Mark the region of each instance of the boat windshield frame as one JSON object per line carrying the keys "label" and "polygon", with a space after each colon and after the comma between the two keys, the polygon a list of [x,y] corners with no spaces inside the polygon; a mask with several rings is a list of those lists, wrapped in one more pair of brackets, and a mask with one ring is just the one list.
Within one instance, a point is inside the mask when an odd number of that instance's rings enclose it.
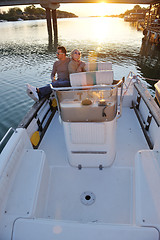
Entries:
{"label": "boat windshield frame", "polygon": [[94,89],[98,89],[102,88],[103,89],[107,89],[111,88],[112,89],[118,87],[120,87],[123,83],[123,79],[122,79],[118,81],[118,83],[111,85],[103,85],[105,84],[97,85],[84,85],[86,86],[82,85],[83,86],[66,87],[54,88],[53,87],[51,88],[55,91],[59,91],[74,90],[83,90],[88,89],[88,87],[92,89],[92,88]]}

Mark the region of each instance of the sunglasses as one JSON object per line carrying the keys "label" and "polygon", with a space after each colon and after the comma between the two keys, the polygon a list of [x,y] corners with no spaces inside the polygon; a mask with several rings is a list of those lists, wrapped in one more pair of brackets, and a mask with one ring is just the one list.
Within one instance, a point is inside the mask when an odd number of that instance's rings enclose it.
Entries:
{"label": "sunglasses", "polygon": [[80,55],[82,53],[78,52],[74,52],[74,54],[76,54]]}
{"label": "sunglasses", "polygon": [[55,54],[60,55],[65,53],[60,53],[58,52]]}

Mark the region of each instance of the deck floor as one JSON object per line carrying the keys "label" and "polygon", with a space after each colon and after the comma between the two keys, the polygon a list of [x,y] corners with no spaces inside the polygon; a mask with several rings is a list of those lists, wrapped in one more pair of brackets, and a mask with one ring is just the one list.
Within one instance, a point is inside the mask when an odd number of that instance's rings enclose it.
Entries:
{"label": "deck floor", "polygon": [[[50,180],[44,213],[45,218],[70,220],[84,222],[101,222],[117,224],[123,223],[130,224],[134,224],[134,212],[135,204],[133,200],[134,198],[134,162],[136,151],[143,149],[148,149],[148,146],[133,109],[125,107],[123,110],[121,118],[117,120],[116,155],[115,161],[111,167],[101,170],[94,168],[83,168],[79,170],[70,166],[68,162],[63,130],[62,126],[58,120],[58,112],[46,133],[44,139],[41,143],[40,148],[45,151],[51,170]],[[82,201],[85,192],[94,193],[95,202],[90,205],[85,205]]]}
{"label": "deck floor", "polygon": [[[59,220],[67,220],[85,222],[101,222],[118,224],[122,223],[125,224],[131,223],[132,209],[132,188],[130,188],[132,180],[132,176],[130,168],[119,168],[115,167],[110,169],[105,169],[103,172],[95,168],[88,172],[88,170],[86,169],[79,170],[75,168],[67,167],[56,167],[52,169],[50,181],[50,188],[53,191],[49,191],[48,201],[46,205],[45,218],[51,218]],[[87,195],[92,197],[94,195],[94,202],[89,205],[85,199]],[[121,195],[122,191],[125,194]]]}
{"label": "deck floor", "polygon": [[[137,151],[144,149],[149,149],[148,145],[145,139],[139,123],[133,109],[127,107],[123,109],[121,118],[117,119],[117,125],[116,148],[116,157],[114,162],[114,166],[125,167],[134,167],[134,157]],[[47,156],[47,159],[51,167],[52,166],[69,166],[67,159],[67,153],[64,138],[63,127],[59,120],[59,116],[57,112],[49,127],[40,145],[39,149],[44,150]]]}

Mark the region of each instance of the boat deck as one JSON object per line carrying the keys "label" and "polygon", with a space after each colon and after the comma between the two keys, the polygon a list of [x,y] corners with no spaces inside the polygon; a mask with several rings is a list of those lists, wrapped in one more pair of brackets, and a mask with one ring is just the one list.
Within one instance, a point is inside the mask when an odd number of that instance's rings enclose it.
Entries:
{"label": "boat deck", "polygon": [[[135,221],[134,210],[135,206],[135,202],[133,201],[135,192],[134,187],[134,157],[137,151],[144,149],[148,149],[148,146],[133,109],[126,107],[123,110],[121,118],[117,119],[116,156],[113,166],[100,170],[97,168],[83,168],[80,170],[70,166],[68,162],[63,130],[60,120],[57,112],[45,135],[40,145],[39,149],[44,150],[50,167],[50,177],[48,187],[48,193],[46,198],[46,202],[43,214],[43,218],[62,220],[68,220],[82,222],[100,222],[118,224],[133,224]],[[89,195],[94,203],[85,202],[85,197]]]}
{"label": "boat deck", "polygon": [[[116,147],[117,151],[116,152],[116,158],[113,165],[115,166],[124,167],[128,166],[129,167],[133,167],[134,161],[133,157],[136,153],[136,152],[140,150],[149,148],[142,131],[140,125],[136,116],[134,110],[127,107],[123,107],[122,115],[117,121],[117,126]],[[59,116],[58,112],[57,112],[48,129],[39,147],[40,150],[44,150],[45,152],[50,166],[58,167],[63,166],[69,166],[67,158],[67,152],[64,137],[63,127],[59,120]]]}

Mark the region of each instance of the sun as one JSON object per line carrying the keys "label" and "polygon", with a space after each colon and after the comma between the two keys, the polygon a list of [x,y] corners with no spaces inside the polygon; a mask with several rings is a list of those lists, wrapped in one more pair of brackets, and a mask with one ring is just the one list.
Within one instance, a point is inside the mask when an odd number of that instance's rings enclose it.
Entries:
{"label": "sun", "polygon": [[106,14],[107,4],[103,2],[96,4],[95,9],[96,7],[97,16],[99,16],[104,17]]}

